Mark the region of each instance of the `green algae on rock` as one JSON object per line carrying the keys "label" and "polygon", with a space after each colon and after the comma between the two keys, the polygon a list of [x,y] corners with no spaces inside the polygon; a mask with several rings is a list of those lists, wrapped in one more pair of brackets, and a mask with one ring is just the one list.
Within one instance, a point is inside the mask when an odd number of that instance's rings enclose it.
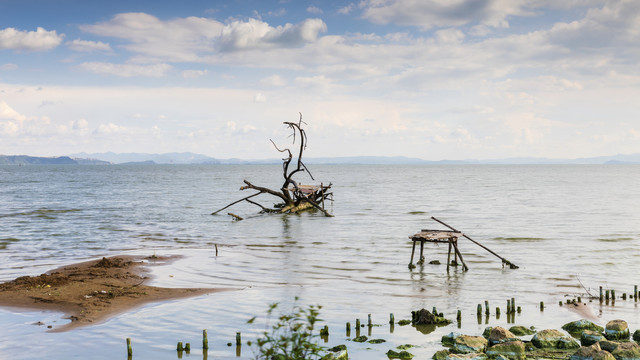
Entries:
{"label": "green algae on rock", "polygon": [[604,336],[609,340],[628,340],[630,336],[628,325],[625,320],[612,320],[607,323],[605,329]]}
{"label": "green algae on rock", "polygon": [[386,340],[382,339],[371,339],[373,340],[369,340],[368,343],[374,344],[378,344],[386,342]]}
{"label": "green algae on rock", "polygon": [[525,346],[523,342],[519,340],[514,340],[516,341],[511,341],[498,343],[494,345],[487,349],[486,354],[491,358],[499,356],[514,360],[521,360],[525,358]]}
{"label": "green algae on rock", "polygon": [[352,339],[353,342],[357,342],[362,343],[367,341],[368,340],[367,336],[361,335],[363,336],[359,336]]}
{"label": "green algae on rock", "polygon": [[463,335],[462,334],[457,332],[452,332],[450,333],[442,336],[441,341],[444,346],[453,346],[456,338],[459,336]]}
{"label": "green algae on rock", "polygon": [[445,360],[450,353],[449,350],[439,350],[441,351],[437,351],[432,357],[432,360]]}
{"label": "green algae on rock", "polygon": [[583,331],[588,330],[600,332],[604,332],[604,328],[595,324],[588,320],[582,319],[580,320],[574,321],[566,324],[562,326],[562,329],[573,335],[580,335]]}
{"label": "green algae on rock", "polygon": [[512,333],[517,336],[521,336],[532,335],[536,333],[536,332],[533,328],[529,328],[522,326],[513,326],[508,330]]}
{"label": "green algae on rock", "polygon": [[586,331],[583,331],[580,338],[580,342],[583,347],[586,346],[590,346],[600,341],[605,340],[605,338],[602,334],[601,332],[589,330],[584,330]]}
{"label": "green algae on rock", "polygon": [[499,326],[497,326],[492,329],[488,339],[489,345],[493,345],[505,342],[515,341],[520,340],[516,336],[508,330],[503,328]]}
{"label": "green algae on rock", "polygon": [[615,360],[615,358],[612,354],[607,351],[601,349],[598,343],[596,343],[590,346],[584,346],[580,348],[577,352],[570,356],[570,360]]}
{"label": "green algae on rock", "polygon": [[449,354],[446,358],[446,360],[487,360],[488,358],[486,354],[482,353],[471,353],[467,354]]}
{"label": "green algae on rock", "polygon": [[640,347],[637,343],[631,342],[624,342],[619,344],[620,345],[614,349],[611,353],[615,358],[617,360],[633,360],[640,359]]}
{"label": "green algae on rock", "polygon": [[393,350],[389,350],[386,354],[389,359],[411,359],[415,356],[407,351],[403,351],[397,352]]}
{"label": "green algae on rock", "polygon": [[547,329],[539,332],[535,334],[531,340],[532,344],[538,348],[572,349],[576,349],[581,347],[576,340],[564,334],[558,330],[552,329]]}
{"label": "green algae on rock", "polygon": [[488,340],[481,336],[460,335],[455,339],[453,347],[451,351],[458,354],[462,354],[477,353],[484,352],[488,344]]}

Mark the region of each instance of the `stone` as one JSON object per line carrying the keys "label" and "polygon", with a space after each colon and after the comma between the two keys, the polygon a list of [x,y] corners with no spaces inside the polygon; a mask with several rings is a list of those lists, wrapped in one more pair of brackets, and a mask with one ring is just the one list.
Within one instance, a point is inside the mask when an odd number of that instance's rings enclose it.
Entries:
{"label": "stone", "polygon": [[533,335],[536,331],[532,329],[524,327],[525,326],[513,326],[508,330],[512,333],[517,336]]}
{"label": "stone", "polygon": [[432,357],[432,360],[446,360],[447,356],[451,353],[447,350],[439,350],[441,351],[437,351]]}
{"label": "stone", "polygon": [[584,330],[581,335],[580,340],[582,346],[590,346],[599,342],[600,341],[605,340],[605,338],[601,333],[601,332],[589,330]]}
{"label": "stone", "polygon": [[628,340],[630,336],[629,328],[625,320],[612,320],[607,323],[605,329],[604,336],[609,340]]}
{"label": "stone", "polygon": [[451,354],[447,356],[445,360],[487,360],[488,358],[486,354],[482,353],[471,353],[467,354]]}
{"label": "stone", "polygon": [[343,350],[347,350],[347,349],[346,345],[342,344],[328,349],[328,351],[333,352],[338,352]]}
{"label": "stone", "polygon": [[515,341],[519,340],[515,335],[508,330],[503,328],[499,326],[497,326],[492,329],[488,339],[489,345],[493,345],[505,342]]}
{"label": "stone", "polygon": [[521,360],[525,358],[525,346],[523,342],[519,340],[511,341],[499,343],[494,345],[487,349],[486,353],[489,357],[493,358],[500,355],[508,359],[515,360]]}
{"label": "stone", "polygon": [[433,325],[431,324],[440,325],[447,325],[451,323],[451,321],[446,319],[443,317],[437,316],[437,314],[433,314],[429,311],[425,309],[422,309],[417,311],[412,311],[412,324],[417,325]]}
{"label": "stone", "polygon": [[605,350],[609,352],[613,352],[619,345],[620,344],[619,342],[604,340],[603,340],[598,343],[601,348],[601,349]]}
{"label": "stone", "polygon": [[363,336],[356,337],[352,339],[352,341],[362,343],[368,340],[368,338],[366,336],[362,335]]}
{"label": "stone", "polygon": [[636,330],[633,334],[633,340],[640,343],[640,329]]}
{"label": "stone", "polygon": [[640,360],[640,347],[637,343],[631,342],[624,342],[619,344],[619,346],[614,350],[610,353],[615,357],[616,360]]}
{"label": "stone", "polygon": [[454,343],[456,338],[462,334],[456,332],[452,332],[448,334],[443,336],[442,335],[441,341],[444,346],[453,346]]}
{"label": "stone", "polygon": [[386,342],[386,340],[384,339],[372,339],[367,342],[373,344],[378,344]]}
{"label": "stone", "polygon": [[477,353],[484,352],[488,344],[488,340],[483,337],[479,336],[460,335],[455,339],[453,347],[451,351],[458,354],[462,354]]}
{"label": "stone", "polygon": [[486,327],[483,332],[482,336],[486,338],[487,339],[488,339],[490,335],[493,328],[493,327],[488,326],[490,327]]}
{"label": "stone", "polygon": [[607,351],[601,349],[598,343],[596,343],[590,346],[584,346],[580,348],[577,352],[572,355],[569,360],[615,360],[615,358],[612,354]]}
{"label": "stone", "polygon": [[548,330],[543,330],[537,333],[532,337],[531,342],[538,348],[572,349],[577,349],[581,347],[576,340],[564,334],[558,330],[552,329],[546,329]]}
{"label": "stone", "polygon": [[341,350],[337,352],[331,352],[321,358],[321,360],[348,360],[348,355],[347,350]]}
{"label": "stone", "polygon": [[583,319],[575,321],[566,324],[562,326],[562,329],[573,335],[577,335],[582,333],[583,331],[588,330],[600,332],[604,332],[604,328],[601,327],[590,321]]}
{"label": "stone", "polygon": [[389,359],[411,359],[415,356],[407,351],[403,351],[397,352],[393,350],[389,350],[386,354]]}

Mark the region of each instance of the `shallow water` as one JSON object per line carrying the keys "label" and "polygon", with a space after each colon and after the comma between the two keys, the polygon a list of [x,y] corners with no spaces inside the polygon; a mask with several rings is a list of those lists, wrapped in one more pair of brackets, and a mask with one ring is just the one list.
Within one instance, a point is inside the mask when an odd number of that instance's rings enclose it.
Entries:
{"label": "shallow water", "polygon": [[[317,213],[284,216],[256,215],[257,207],[242,203],[228,210],[247,218],[236,223],[227,215],[209,216],[215,210],[248,194],[238,191],[243,179],[274,188],[280,187],[281,166],[117,166],[0,166],[0,282],[24,275],[35,275],[65,264],[117,254],[181,254],[186,257],[170,266],[153,268],[154,285],[182,287],[230,287],[238,290],[146,306],[117,316],[102,324],[62,333],[48,333],[45,327],[30,324],[41,321],[55,326],[67,322],[57,313],[19,312],[0,307],[0,358],[35,359],[46,353],[49,358],[110,359],[126,355],[125,337],[132,337],[135,358],[175,359],[177,341],[192,343],[191,358],[201,358],[201,329],[208,329],[211,358],[236,358],[236,348],[227,346],[240,330],[246,342],[263,329],[267,305],[276,301],[287,309],[296,295],[302,304],[322,304],[321,317],[330,326],[329,346],[346,343],[352,359],[385,359],[385,351],[403,343],[414,344],[416,358],[428,358],[441,347],[440,337],[452,331],[479,335],[486,325],[511,325],[504,313],[507,299],[513,297],[522,308],[513,323],[540,328],[559,328],[562,324],[581,317],[557,302],[590,292],[597,295],[599,286],[616,289],[617,294],[631,293],[640,269],[640,165],[526,166],[317,166],[311,168],[317,181],[332,182],[336,202],[327,206],[337,216],[328,219]],[[427,265],[408,270],[411,245],[408,236],[424,228],[443,228],[429,218],[436,216],[521,267],[517,270],[503,269],[499,259],[463,238],[458,241],[470,271],[464,273],[455,268],[447,275],[445,265]],[[458,309],[464,313],[460,329],[455,323],[423,335],[410,326],[388,328],[389,312],[398,320],[409,318],[411,310],[434,307],[453,320]],[[589,303],[601,325],[617,317],[628,321],[632,331],[640,327],[638,302],[617,300],[614,304]],[[379,327],[372,327],[372,338],[385,338],[388,342],[376,345],[345,341],[345,322],[366,321],[368,313]],[[426,245],[426,258],[446,262],[447,246]],[[477,323],[476,305],[488,299],[493,314]],[[241,358],[252,358],[251,348],[245,345],[241,350]],[[258,315],[258,325],[247,325],[245,320]],[[495,318],[495,306],[502,308],[502,318]],[[537,306],[541,300],[547,305],[542,313]]]}

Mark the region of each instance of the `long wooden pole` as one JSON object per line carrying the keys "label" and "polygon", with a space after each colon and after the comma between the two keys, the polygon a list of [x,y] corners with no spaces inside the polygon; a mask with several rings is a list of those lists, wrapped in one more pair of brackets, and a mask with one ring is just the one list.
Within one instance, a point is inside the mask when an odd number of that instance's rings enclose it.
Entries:
{"label": "long wooden pole", "polygon": [[[502,262],[508,265],[512,269],[518,269],[519,267],[491,250],[478,242],[472,239],[464,233],[463,236],[472,242],[481,247],[502,260]],[[430,217],[434,220],[454,231],[459,232],[459,231],[438,219],[434,217]]]}

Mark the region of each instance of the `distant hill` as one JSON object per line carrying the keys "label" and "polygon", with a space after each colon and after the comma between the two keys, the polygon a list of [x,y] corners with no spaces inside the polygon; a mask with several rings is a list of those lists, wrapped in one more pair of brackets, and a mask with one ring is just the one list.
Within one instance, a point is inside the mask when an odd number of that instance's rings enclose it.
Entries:
{"label": "distant hill", "polygon": [[[84,165],[107,164],[130,164],[140,165],[163,164],[195,164],[218,165],[262,165],[281,164],[282,160],[278,158],[268,159],[219,159],[200,154],[187,152],[179,153],[150,154],[144,153],[118,153],[109,152],[92,154],[80,153],[57,157],[34,157],[23,155],[0,155],[0,165],[53,164],[73,164]],[[319,158],[305,158],[305,164],[364,165],[420,165],[492,164],[503,165],[518,164],[522,165],[581,164],[640,164],[640,154],[617,154],[619,155],[572,159],[526,158],[513,158],[478,160],[473,159],[459,160],[446,160],[432,161],[409,157],[399,156],[388,157],[382,156],[323,157]]]}
{"label": "distant hill", "polygon": [[0,165],[100,165],[109,164],[109,162],[93,159],[73,159],[67,156],[53,157],[36,157],[24,155],[0,155]]}

